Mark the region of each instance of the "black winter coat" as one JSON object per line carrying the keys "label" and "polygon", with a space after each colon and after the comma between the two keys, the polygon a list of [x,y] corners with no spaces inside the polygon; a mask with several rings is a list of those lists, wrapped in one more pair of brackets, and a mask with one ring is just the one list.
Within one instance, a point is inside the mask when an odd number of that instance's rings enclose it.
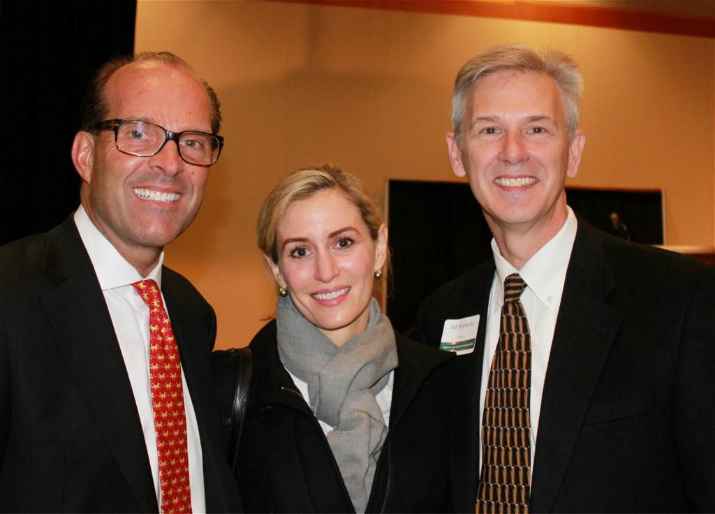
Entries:
{"label": "black winter coat", "polygon": [[[246,419],[240,444],[237,478],[243,490],[246,512],[355,512],[336,462],[320,425],[280,361],[277,348],[275,319],[262,328],[250,344],[253,357],[253,372],[249,395]],[[450,452],[448,402],[446,396],[451,354],[421,345],[398,335],[397,342],[399,365],[395,372],[388,436],[381,451],[366,512],[446,512],[454,510],[450,492],[449,458]]]}

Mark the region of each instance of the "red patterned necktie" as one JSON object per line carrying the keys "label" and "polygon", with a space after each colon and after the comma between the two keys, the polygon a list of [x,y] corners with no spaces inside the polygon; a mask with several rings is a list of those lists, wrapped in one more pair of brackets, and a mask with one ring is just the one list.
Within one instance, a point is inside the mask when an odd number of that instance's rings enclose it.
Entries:
{"label": "red patterned necktie", "polygon": [[132,284],[150,309],[150,368],[151,392],[158,453],[162,513],[191,513],[191,501],[188,460],[186,418],[184,405],[181,366],[178,349],[169,319],[164,307],[160,290],[155,280],[143,280]]}
{"label": "red patterned necktie", "polygon": [[531,340],[528,322],[520,298],[526,285],[517,273],[507,276],[504,287],[504,305],[502,309],[500,335],[491,367],[485,400],[482,427],[482,466],[476,506],[476,512],[529,513],[531,456],[530,411],[531,360]]}

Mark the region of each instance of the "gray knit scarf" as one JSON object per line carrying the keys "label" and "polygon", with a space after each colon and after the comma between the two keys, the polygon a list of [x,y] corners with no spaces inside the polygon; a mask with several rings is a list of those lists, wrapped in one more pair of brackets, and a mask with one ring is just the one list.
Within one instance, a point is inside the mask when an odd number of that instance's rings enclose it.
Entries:
{"label": "gray knit scarf", "polygon": [[352,337],[341,346],[336,346],[311,323],[297,311],[290,298],[279,297],[277,304],[277,339],[279,356],[286,369],[308,384],[310,407],[317,418],[331,425],[335,429],[327,434],[327,438],[356,512],[365,512],[371,489],[377,462],[387,431],[381,410],[375,397],[387,384],[390,372],[397,367],[398,362],[394,331],[388,318],[381,313],[378,303],[374,298],[370,301],[368,326],[365,331]]}

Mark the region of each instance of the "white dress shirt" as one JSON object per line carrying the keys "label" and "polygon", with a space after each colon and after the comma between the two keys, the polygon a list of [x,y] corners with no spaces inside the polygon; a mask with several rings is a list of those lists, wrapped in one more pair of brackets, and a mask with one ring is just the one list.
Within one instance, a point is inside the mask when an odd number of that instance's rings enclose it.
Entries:
{"label": "white dress shirt", "polygon": [[[161,507],[161,501],[155,428],[152,409],[149,358],[150,337],[149,330],[149,309],[131,284],[143,279],[154,279],[161,289],[161,273],[164,255],[161,254],[158,264],[146,277],[142,277],[135,268],[126,261],[109,241],[102,235],[89,218],[81,205],[74,215],[74,220],[96,273],[109,311],[131,385],[142,427],[158,502]],[[187,423],[187,435],[192,509],[194,513],[206,512],[202,453],[198,427],[194,410],[184,374],[182,369],[182,377]]]}
{"label": "white dress shirt", "polygon": [[[490,369],[499,339],[501,312],[504,301],[504,281],[511,273],[518,273],[525,282],[527,286],[521,296],[521,301],[525,311],[530,329],[532,348],[531,392],[530,401],[531,431],[531,450],[532,474],[534,461],[541,404],[547,367],[567,270],[577,229],[577,220],[572,210],[568,207],[568,217],[560,231],[548,242],[519,270],[513,267],[501,254],[494,240],[491,243],[496,266],[496,273],[491,287],[486,325],[484,355],[482,373],[480,407],[480,428],[482,419]],[[480,470],[482,456],[480,451]]]}

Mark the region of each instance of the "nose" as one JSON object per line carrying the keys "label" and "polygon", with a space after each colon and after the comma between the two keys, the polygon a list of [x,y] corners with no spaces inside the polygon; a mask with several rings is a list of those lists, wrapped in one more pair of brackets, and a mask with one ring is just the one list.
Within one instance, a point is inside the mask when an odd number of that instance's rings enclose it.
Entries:
{"label": "nose", "polygon": [[504,161],[510,164],[516,164],[528,158],[528,154],[523,136],[519,131],[508,131],[503,139],[503,143],[500,154],[500,158]]}
{"label": "nose", "polygon": [[339,271],[335,257],[328,252],[318,252],[315,263],[315,278],[321,282],[328,283],[338,275]]}
{"label": "nose", "polygon": [[151,161],[151,166],[161,171],[165,174],[171,176],[178,174],[183,168],[184,163],[179,154],[178,143],[176,140],[167,140],[159,152],[155,155],[149,158]]}

